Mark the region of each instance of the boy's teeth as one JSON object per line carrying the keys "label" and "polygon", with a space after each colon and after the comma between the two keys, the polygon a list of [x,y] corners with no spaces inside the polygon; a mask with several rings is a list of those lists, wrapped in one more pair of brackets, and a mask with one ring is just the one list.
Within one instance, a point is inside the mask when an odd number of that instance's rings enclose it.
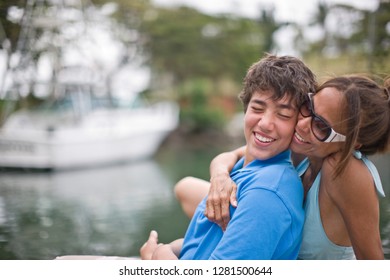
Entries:
{"label": "boy's teeth", "polygon": [[274,139],[265,137],[260,135],[256,134],[256,138],[260,141],[262,142],[266,142],[268,143],[274,141]]}

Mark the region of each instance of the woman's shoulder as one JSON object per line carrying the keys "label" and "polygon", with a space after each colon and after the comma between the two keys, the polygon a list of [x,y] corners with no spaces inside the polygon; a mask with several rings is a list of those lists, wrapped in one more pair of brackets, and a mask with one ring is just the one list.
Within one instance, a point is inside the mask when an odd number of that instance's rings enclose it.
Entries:
{"label": "woman's shoulder", "polygon": [[340,158],[336,153],[335,155],[330,156],[324,160],[322,168],[322,183],[331,197],[364,195],[375,191],[374,181],[369,170],[362,160],[358,159],[353,156],[349,157],[345,168],[342,173],[336,176],[335,172],[337,164]]}

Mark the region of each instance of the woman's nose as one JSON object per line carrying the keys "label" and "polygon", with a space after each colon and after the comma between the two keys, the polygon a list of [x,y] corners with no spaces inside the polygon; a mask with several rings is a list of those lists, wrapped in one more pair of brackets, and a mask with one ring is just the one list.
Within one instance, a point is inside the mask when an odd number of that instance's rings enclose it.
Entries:
{"label": "woman's nose", "polygon": [[309,132],[311,128],[311,117],[303,117],[300,113],[298,116],[298,120],[296,126],[297,127],[302,131],[305,132]]}

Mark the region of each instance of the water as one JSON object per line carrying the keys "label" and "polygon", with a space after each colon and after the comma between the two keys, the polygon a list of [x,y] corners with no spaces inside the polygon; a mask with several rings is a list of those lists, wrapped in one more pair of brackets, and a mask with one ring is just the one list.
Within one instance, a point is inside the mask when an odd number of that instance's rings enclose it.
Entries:
{"label": "water", "polygon": [[[155,228],[159,233],[161,242],[166,242],[183,236],[189,220],[182,212],[173,194],[174,183],[183,176],[192,175],[208,179],[208,166],[210,159],[221,150],[203,149],[162,150],[155,159],[132,163],[92,169],[48,173],[0,172],[0,259],[52,259],[59,255],[72,254],[89,254],[127,256],[137,256],[140,247],[146,239],[150,230]],[[388,197],[381,200],[381,232],[386,259],[390,259],[390,175],[388,171],[390,164],[390,156],[374,158],[380,172]]]}
{"label": "water", "polygon": [[182,212],[173,194],[174,183],[182,177],[191,174],[205,178],[208,172],[208,163],[214,155],[201,151],[185,153],[166,152],[162,151],[159,158],[132,163],[91,169],[46,173],[10,172],[0,171],[0,259],[51,259],[59,255],[70,254],[89,254],[131,256],[138,255],[140,248],[152,228],[160,232],[160,241],[167,242],[183,236],[189,220]]}

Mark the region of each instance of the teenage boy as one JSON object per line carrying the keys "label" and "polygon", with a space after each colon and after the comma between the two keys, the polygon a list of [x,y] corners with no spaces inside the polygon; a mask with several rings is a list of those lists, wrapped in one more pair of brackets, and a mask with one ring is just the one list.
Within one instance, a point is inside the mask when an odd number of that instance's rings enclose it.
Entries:
{"label": "teenage boy", "polygon": [[244,106],[244,132],[247,146],[244,158],[237,162],[230,175],[237,186],[238,208],[230,207],[231,219],[225,231],[216,224],[209,221],[204,214],[206,199],[201,202],[196,210],[184,237],[169,244],[158,244],[157,232],[152,231],[148,240],[140,250],[142,259],[227,259],[232,260],[255,259],[296,259],[300,247],[304,220],[303,199],[303,189],[301,181],[292,164],[290,151],[288,150],[295,128],[300,103],[303,95],[314,90],[315,78],[312,72],[296,57],[267,55],[250,67],[244,80],[244,87],[239,96]]}

